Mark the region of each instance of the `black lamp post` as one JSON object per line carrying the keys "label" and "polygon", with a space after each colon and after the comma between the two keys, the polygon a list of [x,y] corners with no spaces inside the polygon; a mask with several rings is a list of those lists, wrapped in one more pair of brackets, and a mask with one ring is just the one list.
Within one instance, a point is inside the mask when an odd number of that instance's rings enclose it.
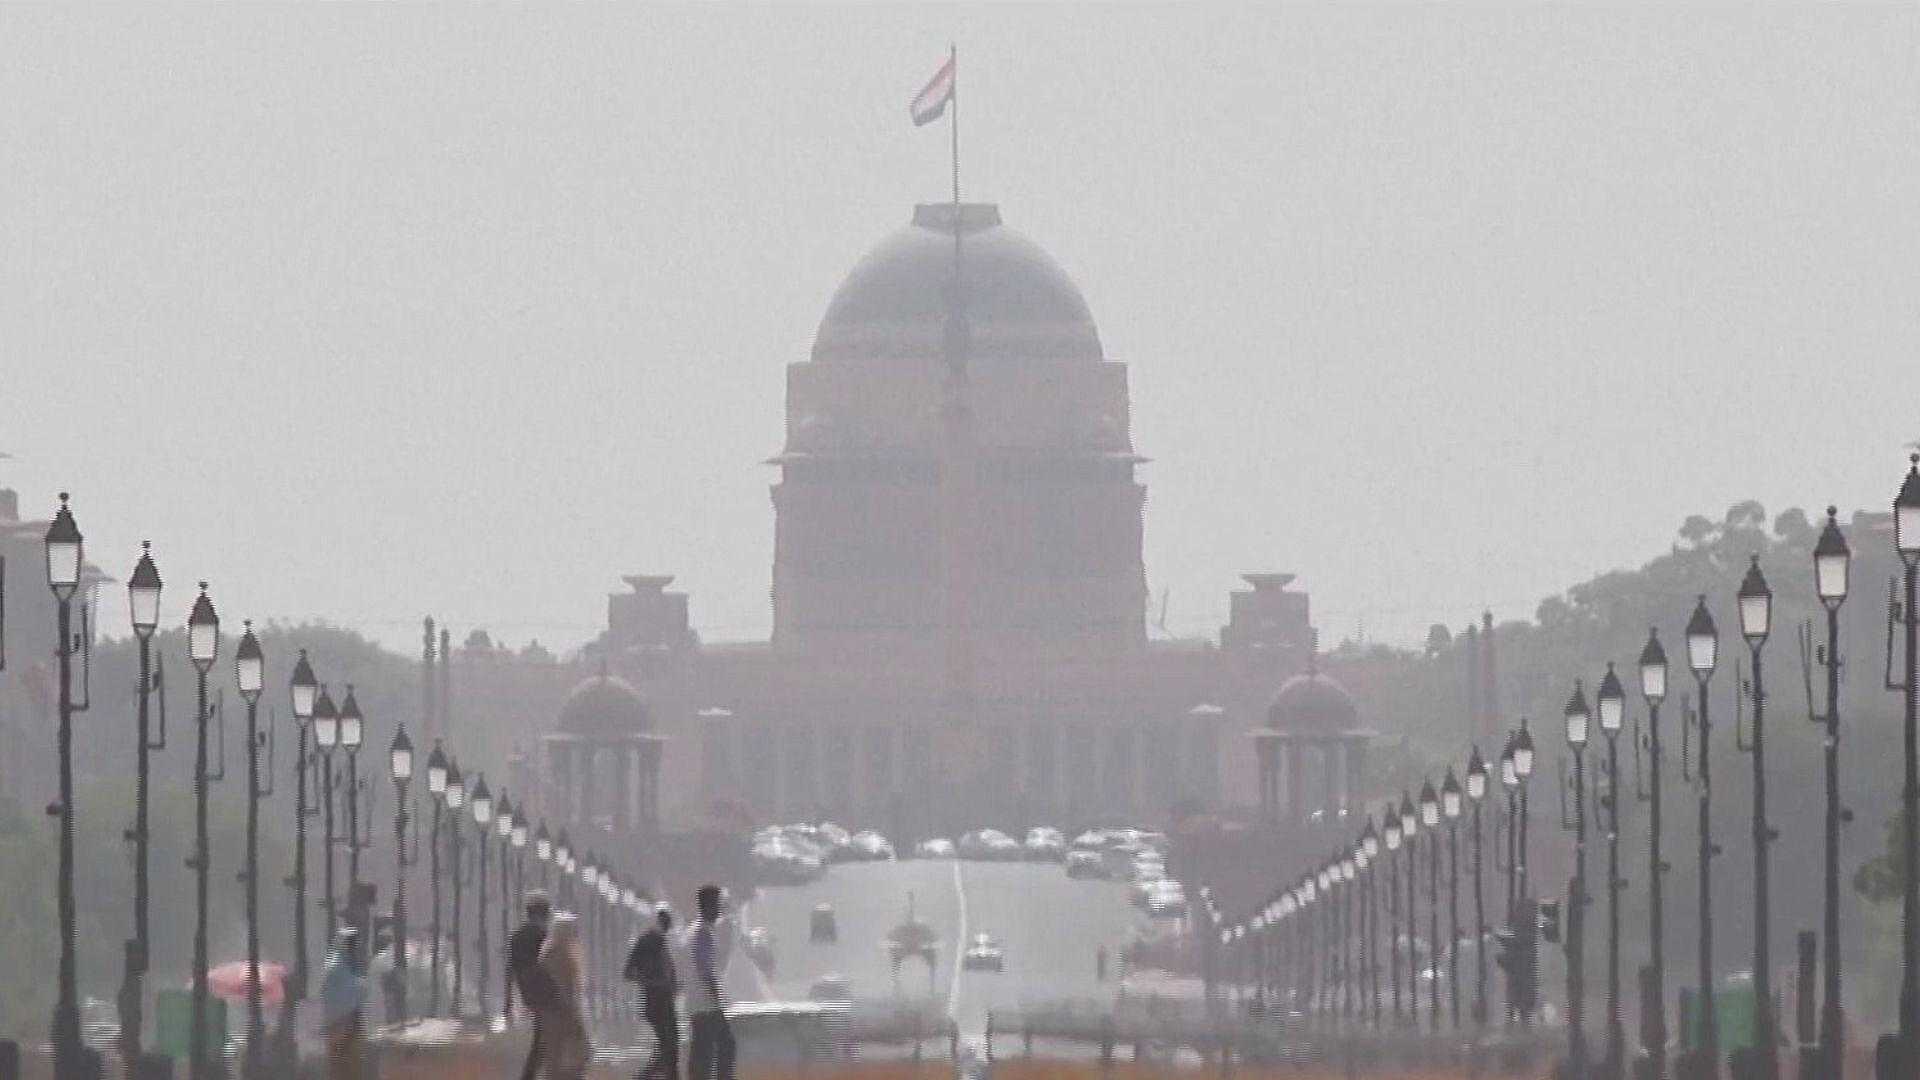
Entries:
{"label": "black lamp post", "polygon": [[1535,749],[1526,718],[1522,718],[1513,746],[1513,762],[1519,782],[1519,809],[1517,869],[1519,894],[1522,900],[1531,898],[1529,867],[1530,779],[1535,767]]}
{"label": "black lamp post", "polygon": [[[504,947],[510,940],[511,885],[510,845],[513,833],[518,824],[516,816],[517,809],[512,803],[506,790],[502,789],[496,800],[494,816],[499,855],[498,891],[500,939]],[[502,1022],[506,1020],[511,1012],[512,998],[512,972],[503,967]]]}
{"label": "black lamp post", "polygon": [[488,899],[487,876],[490,831],[493,821],[493,801],[483,773],[477,777],[470,800],[471,812],[476,828],[476,847],[478,864],[477,891],[478,902],[477,924],[478,976],[476,983],[476,1000],[480,1016],[485,1019],[490,1016],[488,990],[490,979],[490,956],[487,907]]}
{"label": "black lamp post", "polygon": [[1499,765],[1501,783],[1506,796],[1505,863],[1505,907],[1509,920],[1518,898],[1516,871],[1516,861],[1518,812],[1517,805],[1519,780],[1514,761],[1514,735],[1510,732],[1501,753]]}
{"label": "black lamp post", "polygon": [[516,811],[510,839],[513,851],[514,867],[514,882],[513,886],[515,903],[511,906],[517,909],[524,900],[524,895],[526,890],[524,876],[524,852],[530,837],[525,806],[521,805]]}
{"label": "black lamp post", "polygon": [[1642,1031],[1653,1080],[1664,1080],[1666,1073],[1666,1047],[1663,883],[1669,868],[1662,855],[1662,782],[1663,762],[1659,710],[1667,691],[1668,662],[1656,630],[1650,628],[1648,640],[1639,658],[1641,689],[1648,711],[1647,743],[1651,776],[1646,796],[1650,804],[1649,837],[1649,915],[1650,961],[1649,1000],[1642,1002]]}
{"label": "black lamp post", "polygon": [[1460,1025],[1459,941],[1460,933],[1458,884],[1459,873],[1458,819],[1462,810],[1462,789],[1450,765],[1440,790],[1441,810],[1447,824],[1449,917],[1448,959],[1451,1025],[1457,1030]]}
{"label": "black lamp post", "polygon": [[1484,906],[1482,806],[1488,788],[1488,772],[1485,762],[1476,745],[1471,751],[1467,767],[1465,790],[1472,807],[1472,877],[1475,937],[1475,1001],[1472,1015],[1477,1024],[1484,1025],[1489,1021],[1489,1008],[1487,996],[1485,944],[1489,929]]}
{"label": "black lamp post", "polygon": [[1570,1076],[1584,1080],[1587,1075],[1587,1048],[1584,1027],[1584,910],[1587,901],[1586,870],[1586,834],[1584,750],[1587,743],[1590,716],[1581,684],[1577,679],[1574,691],[1565,709],[1566,738],[1573,755],[1573,793],[1572,827],[1575,834],[1575,872],[1567,907],[1566,947],[1568,986],[1568,1027]]}
{"label": "black lamp post", "polygon": [[393,906],[393,951],[396,976],[393,1003],[394,1021],[408,1020],[408,999],[407,915],[405,894],[407,871],[416,860],[409,855],[406,841],[411,807],[408,792],[413,773],[414,749],[403,723],[398,724],[390,748],[390,772],[395,788],[394,840],[395,856],[395,880]]}
{"label": "black lamp post", "polygon": [[304,648],[300,653],[290,680],[290,702],[297,729],[295,831],[294,864],[286,883],[294,890],[293,928],[294,938],[294,961],[292,977],[283,988],[282,1017],[278,1035],[281,1066],[291,1072],[296,1060],[295,1020],[299,1001],[305,997],[308,981],[306,840],[307,820],[311,813],[307,803],[308,762],[308,740],[315,715],[318,684]]}
{"label": "black lamp post", "polygon": [[1383,837],[1388,854],[1388,899],[1389,929],[1388,946],[1391,990],[1395,1024],[1399,1025],[1405,1022],[1402,994],[1400,963],[1400,861],[1398,853],[1402,845],[1402,831],[1398,809],[1389,803],[1383,815]]}
{"label": "black lamp post", "polygon": [[1718,1068],[1719,1046],[1714,986],[1712,916],[1711,860],[1717,853],[1711,830],[1711,730],[1708,685],[1717,662],[1717,630],[1701,594],[1686,628],[1689,667],[1695,676],[1698,694],[1699,765],[1698,769],[1699,893],[1698,967],[1702,1039],[1695,1053],[1701,1062],[1694,1067],[1710,1076]]}
{"label": "black lamp post", "polygon": [[1438,831],[1440,812],[1439,799],[1431,781],[1425,781],[1421,791],[1419,809],[1421,825],[1428,835],[1429,872],[1429,943],[1428,958],[1430,1026],[1437,1033],[1441,1025],[1439,992],[1440,988],[1442,947],[1439,931],[1439,878],[1441,837]]}
{"label": "black lamp post", "polygon": [[560,830],[552,850],[554,864],[557,869],[559,895],[558,900],[563,907],[572,904],[571,878],[574,871],[574,855],[564,825]]}
{"label": "black lamp post", "polygon": [[442,954],[440,847],[440,831],[450,767],[438,739],[427,761],[426,772],[429,798],[433,809],[429,840],[430,854],[429,881],[432,906],[430,952],[430,1014],[441,1016]]}
{"label": "black lamp post", "polygon": [[1373,1025],[1376,1029],[1382,1028],[1383,1016],[1379,982],[1377,887],[1380,841],[1373,822],[1370,817],[1362,833],[1355,858],[1356,864],[1365,874],[1363,885],[1363,911],[1366,919],[1363,933],[1368,985],[1368,999],[1371,1005]]}
{"label": "black lamp post", "polygon": [[129,580],[130,623],[138,643],[139,673],[136,696],[136,795],[135,822],[126,837],[134,843],[134,931],[124,950],[123,979],[117,1007],[121,1022],[120,1049],[123,1062],[138,1061],[143,1045],[143,978],[147,969],[150,946],[149,921],[149,811],[150,751],[164,748],[164,706],[160,739],[150,738],[149,705],[153,683],[150,642],[157,627],[162,582],[150,554],[150,543],[143,542],[141,555]]}
{"label": "black lamp post", "polygon": [[1737,593],[1742,634],[1748,645],[1752,671],[1750,694],[1752,709],[1752,732],[1750,740],[1741,747],[1751,755],[1753,774],[1752,842],[1754,849],[1754,988],[1756,1003],[1756,1047],[1760,1079],[1771,1080],[1778,1074],[1771,982],[1769,847],[1774,834],[1766,816],[1765,733],[1765,699],[1762,662],[1763,646],[1770,632],[1772,594],[1754,555]]}
{"label": "black lamp post", "polygon": [[45,535],[45,552],[49,586],[56,600],[59,724],[57,739],[59,778],[59,857],[57,896],[61,941],[58,996],[52,1019],[51,1031],[57,1080],[77,1079],[83,1069],[77,994],[77,947],[74,887],[72,731],[73,713],[85,710],[85,704],[74,702],[71,684],[75,636],[72,629],[72,600],[79,587],[83,566],[83,538],[68,507],[68,494],[61,492],[59,508]]}
{"label": "black lamp post", "polygon": [[[358,793],[360,785],[357,769],[357,757],[364,739],[364,718],[357,703],[354,687],[349,683],[346,696],[339,709],[339,743],[347,754],[347,782],[348,834],[347,838],[349,897],[357,896],[360,883],[359,860],[360,851],[365,847],[358,808]],[[371,938],[363,941],[363,947],[371,948]]]}
{"label": "black lamp post", "polygon": [[1620,895],[1626,884],[1619,871],[1619,772],[1617,742],[1624,720],[1624,690],[1613,665],[1610,661],[1596,696],[1597,717],[1607,745],[1605,808],[1607,812],[1606,838],[1608,863],[1607,874],[1608,903],[1606,1047],[1603,1074],[1611,1080],[1621,1077],[1625,1058],[1625,1042],[1620,995]]}
{"label": "black lamp post", "polygon": [[450,761],[443,800],[452,817],[448,833],[451,862],[450,872],[453,888],[450,941],[452,945],[450,1008],[456,1017],[462,1014],[463,959],[462,919],[463,877],[461,862],[462,832],[460,817],[466,803],[466,788],[456,761]]}
{"label": "black lamp post", "polygon": [[1900,1039],[1903,1057],[1909,1067],[1920,1058],[1920,755],[1917,751],[1916,725],[1920,718],[1920,678],[1916,678],[1916,666],[1920,661],[1920,610],[1916,610],[1917,587],[1920,583],[1920,453],[1910,456],[1910,466],[1895,500],[1895,546],[1904,566],[1903,599],[1899,612],[1904,632],[1904,677],[1897,687],[1903,691],[1904,776],[1902,792],[1902,826],[1905,846],[1902,916],[1902,974],[1900,1000]]}
{"label": "black lamp post", "polygon": [[246,987],[247,1041],[244,1075],[252,1080],[263,1073],[263,1055],[266,1044],[259,969],[260,961],[258,894],[258,816],[260,799],[271,791],[263,789],[260,781],[258,703],[264,688],[264,655],[249,620],[245,620],[243,635],[236,649],[236,685],[247,707],[248,781],[246,827],[246,860],[243,874],[246,916],[248,982]]}
{"label": "black lamp post", "polygon": [[1419,817],[1409,792],[1404,790],[1399,810],[1402,841],[1407,850],[1406,912],[1408,967],[1407,978],[1409,1002],[1409,1019],[1411,1026],[1417,1029],[1419,1025],[1419,963],[1416,942],[1418,925],[1417,892],[1418,867],[1417,856],[1417,840],[1419,829]]}
{"label": "black lamp post", "polygon": [[315,746],[320,755],[320,780],[323,826],[323,899],[321,905],[327,913],[327,941],[331,943],[338,931],[338,906],[336,902],[335,863],[336,833],[334,815],[334,793],[333,753],[340,740],[339,713],[323,683],[313,706],[312,727]]}
{"label": "black lamp post", "polygon": [[193,951],[190,1048],[190,1078],[199,1080],[211,1074],[212,1064],[208,1059],[206,1041],[209,888],[208,787],[210,781],[207,747],[208,708],[207,679],[218,652],[218,617],[207,593],[207,583],[200,582],[200,591],[188,619],[189,655],[197,673],[197,738],[194,783],[196,811],[195,847],[191,860],[196,876],[196,918]]}
{"label": "black lamp post", "polygon": [[1824,891],[1823,914],[1824,989],[1820,1025],[1821,1076],[1840,1076],[1842,1043],[1841,960],[1839,945],[1839,827],[1840,823],[1838,750],[1839,744],[1839,717],[1838,708],[1840,657],[1838,612],[1849,590],[1850,549],[1837,524],[1837,509],[1829,505],[1825,525],[1814,549],[1816,590],[1827,616],[1827,640],[1825,655],[1827,705],[1824,718],[1827,733],[1824,742],[1826,792]]}

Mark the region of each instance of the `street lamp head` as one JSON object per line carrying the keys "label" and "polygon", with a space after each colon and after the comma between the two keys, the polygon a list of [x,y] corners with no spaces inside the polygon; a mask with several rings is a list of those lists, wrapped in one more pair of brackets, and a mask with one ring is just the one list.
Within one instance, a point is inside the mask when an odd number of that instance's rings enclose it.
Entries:
{"label": "street lamp head", "polygon": [[128,583],[131,624],[136,637],[142,641],[150,640],[157,627],[162,583],[150,553],[150,541],[142,541],[142,552]]}
{"label": "street lamp head", "polygon": [[59,495],[60,505],[44,537],[46,565],[49,587],[61,602],[71,599],[78,587],[83,565],[83,538],[68,505],[69,495],[62,491]]}
{"label": "street lamp head", "polygon": [[534,850],[536,859],[545,863],[551,859],[553,852],[553,844],[544,819],[539,825],[533,837]]}
{"label": "street lamp head", "polygon": [[1526,718],[1522,718],[1515,739],[1513,750],[1513,760],[1517,777],[1523,783],[1529,779],[1533,771],[1535,754],[1534,745]]}
{"label": "street lamp head", "polygon": [[563,865],[569,863],[572,857],[572,853],[566,829],[563,827],[559,833],[553,849],[553,857],[556,862]]}
{"label": "street lamp head", "polygon": [[1830,505],[1827,509],[1827,519],[1814,548],[1817,593],[1823,605],[1830,610],[1837,610],[1846,597],[1849,587],[1850,550],[1846,540],[1837,524],[1837,508]]}
{"label": "street lamp head", "polygon": [[347,694],[339,709],[339,744],[350,753],[357,753],[363,741],[364,733],[364,719],[357,703],[354,686],[348,683]]}
{"label": "street lamp head", "polygon": [[1518,788],[1519,779],[1515,766],[1511,747],[1507,747],[1503,752],[1499,765],[1501,783],[1510,793]]}
{"label": "street lamp head", "polygon": [[1574,690],[1564,710],[1567,743],[1577,751],[1584,748],[1588,740],[1588,731],[1590,716],[1585,699],[1581,681],[1576,679]]}
{"label": "street lamp head", "polygon": [[1596,697],[1599,724],[1603,733],[1610,737],[1617,735],[1622,728],[1624,717],[1624,690],[1613,663],[1609,661]]}
{"label": "street lamp head", "polygon": [[1686,639],[1689,665],[1697,679],[1704,680],[1712,674],[1717,662],[1717,630],[1705,603],[1705,594],[1700,594],[1686,628]]}
{"label": "street lamp head", "polygon": [[1650,627],[1648,640],[1639,657],[1639,664],[1643,696],[1651,706],[1657,707],[1664,699],[1667,689],[1668,662],[1666,654],[1657,634],[1657,628]]}
{"label": "street lamp head", "polygon": [[1457,819],[1462,810],[1462,789],[1452,767],[1449,766],[1440,789],[1441,797],[1441,813],[1449,820]]}
{"label": "street lamp head", "polygon": [[1488,784],[1488,771],[1486,763],[1476,745],[1471,748],[1467,767],[1465,788],[1468,798],[1477,803],[1485,796]]}
{"label": "street lamp head", "polygon": [[509,842],[515,825],[514,808],[504,788],[496,799],[494,815],[497,836],[503,841]]}
{"label": "street lamp head", "polygon": [[426,780],[429,794],[436,797],[444,796],[448,780],[448,760],[444,753],[440,740],[436,739],[426,763]]}
{"label": "street lamp head", "polygon": [[1380,839],[1373,822],[1370,817],[1361,835],[1361,848],[1369,859],[1377,857],[1379,851]]}
{"label": "street lamp head", "polygon": [[323,683],[319,686],[317,698],[312,709],[312,727],[316,746],[323,752],[330,752],[337,745],[339,736],[338,712],[326,687]]}
{"label": "street lamp head", "polygon": [[1410,844],[1419,831],[1419,818],[1410,795],[1403,788],[1403,795],[1399,811],[1402,835],[1404,840]]}
{"label": "street lamp head", "polygon": [[397,726],[395,735],[390,747],[390,767],[392,779],[403,784],[411,780],[413,769],[413,746],[407,734],[403,722]]}
{"label": "street lamp head", "polygon": [[318,687],[306,650],[301,649],[290,682],[290,691],[293,715],[297,723],[304,724],[313,718]]}
{"label": "street lamp head", "polygon": [[517,850],[525,847],[529,838],[528,827],[523,814],[515,817],[510,837],[511,845]]}
{"label": "street lamp head", "polygon": [[264,655],[257,637],[252,630],[251,620],[243,620],[243,634],[235,653],[237,687],[244,700],[251,704],[257,701],[263,689],[264,681]]}
{"label": "street lamp head", "polygon": [[1903,481],[1894,503],[1895,517],[1895,546],[1904,561],[1912,565],[1920,556],[1920,452],[1910,455],[1910,468]]}
{"label": "street lamp head", "polygon": [[1757,647],[1765,641],[1770,631],[1772,593],[1759,567],[1758,554],[1751,556],[1750,564],[1737,591],[1737,595],[1742,633],[1750,647]]}
{"label": "street lamp head", "polygon": [[1356,878],[1356,865],[1352,855],[1348,854],[1339,862],[1339,870],[1342,882],[1350,883]]}
{"label": "street lamp head", "polygon": [[1418,805],[1420,824],[1424,827],[1430,829],[1436,827],[1440,817],[1440,801],[1437,793],[1430,780],[1425,780],[1422,787]]}
{"label": "street lamp head", "polygon": [[1370,865],[1372,860],[1366,851],[1364,845],[1356,845],[1350,857],[1353,865],[1357,871],[1362,872],[1366,871]]}
{"label": "street lamp head", "polygon": [[477,778],[471,794],[470,802],[472,815],[483,835],[493,820],[494,804],[482,772]]}
{"label": "street lamp head", "polygon": [[1323,866],[1316,872],[1315,883],[1319,892],[1324,893],[1329,892],[1331,883],[1328,868]]}
{"label": "street lamp head", "polygon": [[464,806],[467,794],[465,784],[456,761],[449,759],[446,782],[443,797],[448,809],[459,810]]}
{"label": "street lamp head", "polygon": [[203,580],[199,585],[199,594],[191,610],[188,621],[189,650],[191,662],[200,673],[205,674],[210,670],[217,656],[219,631],[217,614],[207,592],[207,583]]}
{"label": "street lamp head", "polygon": [[599,872],[598,868],[592,860],[590,853],[579,873],[580,880],[586,885],[590,887],[596,886]]}

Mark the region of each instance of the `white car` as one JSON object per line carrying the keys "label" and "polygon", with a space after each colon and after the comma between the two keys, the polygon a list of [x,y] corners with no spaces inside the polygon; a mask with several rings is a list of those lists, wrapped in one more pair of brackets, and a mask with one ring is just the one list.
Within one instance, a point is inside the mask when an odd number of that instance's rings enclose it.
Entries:
{"label": "white car", "polygon": [[1023,843],[1025,857],[1030,860],[1059,862],[1064,860],[1067,848],[1064,837],[1059,830],[1043,826],[1029,829]]}
{"label": "white car", "polygon": [[932,838],[918,843],[914,850],[916,857],[924,859],[953,859],[956,854],[955,846],[952,841],[944,838]]}
{"label": "white car", "polygon": [[982,829],[963,835],[957,848],[962,859],[990,861],[1018,861],[1024,857],[1024,851],[1021,845],[1006,834],[994,829]]}
{"label": "white car", "polygon": [[850,846],[853,858],[862,861],[887,861],[894,858],[894,847],[884,836],[873,830],[864,830],[853,835],[850,840]]}
{"label": "white car", "polygon": [[1083,850],[1075,850],[1068,853],[1065,860],[1065,872],[1069,878],[1082,879],[1102,879],[1108,876],[1103,860],[1098,852]]}
{"label": "white car", "polygon": [[1188,913],[1188,903],[1183,889],[1178,881],[1162,881],[1150,889],[1147,895],[1145,905],[1148,915],[1153,918],[1184,918]]}
{"label": "white car", "polygon": [[985,970],[999,972],[1004,971],[1004,950],[988,933],[975,934],[962,956],[962,967],[967,970]]}

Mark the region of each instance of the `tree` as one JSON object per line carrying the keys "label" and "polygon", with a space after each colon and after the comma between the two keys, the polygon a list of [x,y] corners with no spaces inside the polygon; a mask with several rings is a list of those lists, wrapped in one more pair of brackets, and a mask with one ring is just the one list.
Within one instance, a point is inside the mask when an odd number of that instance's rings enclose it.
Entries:
{"label": "tree", "polygon": [[1425,651],[1428,658],[1433,658],[1445,651],[1452,643],[1452,634],[1444,624],[1436,623],[1429,628],[1426,642]]}
{"label": "tree", "polygon": [[1856,892],[1874,903],[1885,903],[1902,897],[1905,878],[1905,856],[1904,829],[1901,815],[1896,814],[1885,824],[1886,850],[1880,855],[1863,863],[1853,878],[1853,886]]}

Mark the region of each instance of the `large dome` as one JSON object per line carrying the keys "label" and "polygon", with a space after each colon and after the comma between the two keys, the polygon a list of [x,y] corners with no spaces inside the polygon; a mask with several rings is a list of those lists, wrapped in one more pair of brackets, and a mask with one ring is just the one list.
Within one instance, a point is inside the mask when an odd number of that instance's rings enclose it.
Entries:
{"label": "large dome", "polygon": [[642,697],[632,685],[619,677],[602,673],[580,683],[570,693],[561,708],[558,719],[558,730],[572,734],[639,733],[652,727],[649,711]]}
{"label": "large dome", "polygon": [[1358,727],[1359,713],[1353,698],[1339,682],[1326,674],[1310,671],[1284,681],[1269,706],[1268,723],[1271,728],[1304,733],[1349,731]]}
{"label": "large dome", "polygon": [[[1089,309],[1077,286],[1042,248],[1002,224],[997,205],[963,203],[958,207],[960,264],[970,361],[992,362],[1004,358],[1063,361],[1101,359],[1100,344]],[[834,294],[817,333],[813,353],[815,360],[937,358],[942,354],[955,266],[955,206],[946,203],[917,205],[911,223],[887,237],[855,266]]]}

